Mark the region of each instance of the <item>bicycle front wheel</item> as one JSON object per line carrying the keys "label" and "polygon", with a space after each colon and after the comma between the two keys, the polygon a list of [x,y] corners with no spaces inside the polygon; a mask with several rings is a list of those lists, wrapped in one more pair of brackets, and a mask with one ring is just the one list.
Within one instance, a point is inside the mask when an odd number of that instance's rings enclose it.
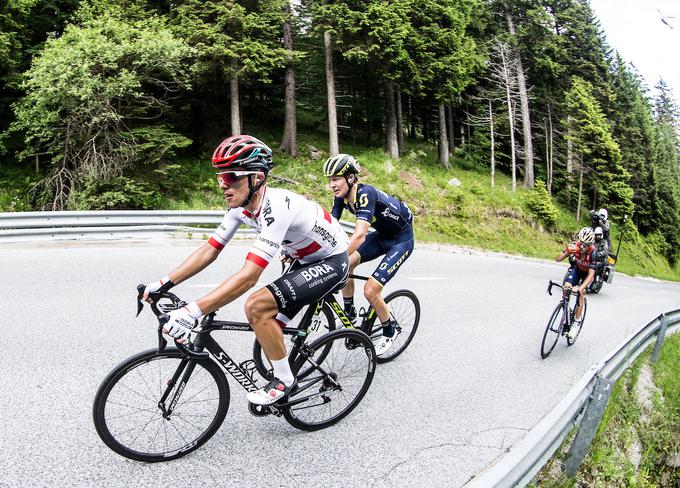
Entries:
{"label": "bicycle front wheel", "polygon": [[566,318],[565,314],[561,313],[564,309],[563,304],[559,303],[554,310],[549,320],[544,333],[541,348],[541,357],[544,359],[550,355],[554,348],[562,332],[564,326],[564,322]]}
{"label": "bicycle front wheel", "polygon": [[97,432],[104,443],[116,453],[133,460],[149,462],[167,461],[181,457],[198,448],[215,434],[227,414],[230,396],[227,380],[217,364],[208,359],[197,361],[188,359],[177,349],[170,348],[160,353],[155,349],[143,352],[128,359],[115,368],[103,382],[96,393],[93,409],[93,418]]}
{"label": "bicycle front wheel", "polygon": [[[293,371],[297,373],[303,369],[308,372],[302,379],[298,374],[298,388],[292,391],[282,408],[284,416],[291,425],[302,430],[313,431],[328,427],[336,423],[349,414],[360,402],[368,390],[374,375],[376,364],[375,349],[369,337],[361,331],[343,328],[329,333],[318,339],[309,346],[303,346],[298,355]],[[348,340],[354,345],[350,348],[347,347]],[[317,353],[322,350],[326,352],[322,356]]]}
{"label": "bicycle front wheel", "polygon": [[[568,346],[573,345],[576,341],[581,332],[586,315],[587,309],[587,301],[585,297],[582,297],[584,301],[580,320],[573,319],[571,327],[572,331],[575,327],[576,332],[573,337],[571,340],[567,335],[567,342]],[[574,313],[575,315],[576,304],[574,307]]]}
{"label": "bicycle front wheel", "polygon": [[[388,295],[385,300],[390,312],[390,318],[396,322],[396,337],[391,348],[383,354],[377,357],[377,363],[385,363],[391,361],[404,352],[413,339],[418,328],[420,316],[420,305],[418,299],[414,293],[408,290],[398,290]],[[374,340],[382,335],[382,326],[377,319],[377,324],[373,323],[371,337]]]}

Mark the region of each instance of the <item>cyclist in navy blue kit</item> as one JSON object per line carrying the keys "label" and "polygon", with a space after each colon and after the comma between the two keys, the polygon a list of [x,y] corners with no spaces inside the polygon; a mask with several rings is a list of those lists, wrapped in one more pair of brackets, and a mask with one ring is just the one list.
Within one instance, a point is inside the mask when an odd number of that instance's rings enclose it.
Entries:
{"label": "cyclist in navy blue kit", "polygon": [[[382,290],[412,253],[414,248],[413,215],[407,205],[396,198],[372,186],[358,182],[359,165],[355,158],[347,154],[340,154],[330,158],[324,163],[323,172],[329,179],[330,187],[335,197],[332,212],[333,217],[339,219],[345,209],[356,216],[356,226],[347,250],[350,257],[350,272],[359,264],[384,256],[364,287],[364,295],[375,311],[383,326],[383,336],[375,343],[376,355],[384,354],[392,346],[397,332],[387,305],[381,295]],[[345,311],[352,322],[356,320],[357,313],[353,303],[354,281],[350,280],[342,291]],[[369,227],[373,227],[376,232],[368,233]]]}

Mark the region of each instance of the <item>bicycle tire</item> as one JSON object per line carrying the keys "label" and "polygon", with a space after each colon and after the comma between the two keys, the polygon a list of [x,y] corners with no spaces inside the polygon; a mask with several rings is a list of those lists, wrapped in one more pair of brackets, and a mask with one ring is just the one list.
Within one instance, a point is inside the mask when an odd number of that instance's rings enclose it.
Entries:
{"label": "bicycle tire", "polygon": [[[184,456],[201,446],[215,434],[221,425],[228,411],[230,394],[227,380],[219,366],[211,360],[188,360],[177,348],[169,348],[159,353],[157,349],[147,350],[129,358],[113,369],[103,381],[96,394],[93,406],[93,418],[96,430],[103,442],[116,453],[133,460],[148,462],[168,461]],[[163,415],[158,403],[167,383],[183,360],[187,366],[193,365],[193,369],[181,392],[181,396],[168,420]],[[215,413],[203,415],[208,420],[200,421],[199,402],[207,403],[202,405]],[[138,417],[142,426],[139,432],[130,428],[130,422],[136,422]],[[185,437],[180,429],[191,427],[191,432],[200,431],[197,435],[192,434]],[[130,403],[126,403],[125,395],[132,396]],[[178,381],[172,392],[182,384]],[[197,425],[206,424],[204,430]],[[158,440],[160,448],[154,448]],[[143,447],[151,437],[147,447]]]}
{"label": "bicycle tire", "polygon": [[[320,314],[314,317],[319,317],[322,321],[317,325],[313,326],[313,329],[305,341],[312,342],[326,333],[336,329],[336,325],[334,315],[327,303],[324,303]],[[253,346],[253,359],[258,372],[267,382],[273,378],[273,372],[271,364],[264,353],[259,342],[255,338]],[[296,325],[292,322],[292,326],[303,329],[307,326],[301,322]],[[304,317],[306,310],[305,308],[298,313],[296,317]],[[289,359],[291,366],[294,364],[295,358],[293,354]]]}
{"label": "bicycle tire", "polygon": [[593,294],[597,294],[601,291],[604,282],[601,276],[596,276],[596,277],[592,283],[588,286],[587,292]]}
{"label": "bicycle tire", "polygon": [[[311,372],[304,378],[298,377],[298,387],[292,391],[288,398],[287,403],[301,402],[294,405],[282,406],[283,415],[290,425],[305,431],[316,431],[333,425],[348,415],[360,402],[368,390],[373,379],[377,362],[373,343],[365,333],[354,329],[341,328],[324,335],[309,346],[309,351],[301,351],[294,366],[294,372],[298,371],[315,357],[315,352],[321,348],[328,348],[323,361],[310,368]],[[354,341],[358,346],[351,348],[346,347],[347,338]]]}
{"label": "bicycle tire", "polygon": [[[420,316],[420,305],[417,296],[409,290],[398,290],[391,293],[384,299],[389,308],[390,312],[391,318],[397,322],[397,337],[392,347],[382,355],[376,357],[379,364],[386,363],[393,360],[405,351],[413,339],[418,328]],[[372,323],[371,338],[374,340],[382,335],[382,327],[381,323],[375,324],[376,320],[375,318]]]}
{"label": "bicycle tire", "polygon": [[[572,340],[567,335],[567,342],[568,346],[573,345],[576,341],[581,332],[586,317],[587,307],[587,301],[585,297],[583,297],[584,302],[583,305],[583,309],[581,314],[581,318],[579,321],[573,320],[571,327],[577,327],[577,331]],[[575,304],[574,309],[575,311],[576,306]]]}
{"label": "bicycle tire", "polygon": [[[564,311],[563,313],[564,305],[560,302],[555,308],[551,315],[545,330],[541,346],[541,357],[544,359],[550,355],[558,341],[558,340],[562,333],[564,325]],[[563,312],[560,318],[560,311]]]}

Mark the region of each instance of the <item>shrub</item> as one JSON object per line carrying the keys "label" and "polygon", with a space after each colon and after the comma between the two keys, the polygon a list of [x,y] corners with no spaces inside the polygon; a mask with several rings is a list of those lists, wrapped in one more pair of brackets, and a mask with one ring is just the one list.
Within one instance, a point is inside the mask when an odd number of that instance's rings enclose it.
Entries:
{"label": "shrub", "polygon": [[545,184],[542,180],[537,179],[535,183],[535,187],[524,196],[524,203],[533,216],[544,223],[548,227],[553,228],[557,220],[557,210],[550,195],[547,191]]}
{"label": "shrub", "polygon": [[80,183],[78,190],[72,193],[69,206],[71,210],[143,210],[155,208],[160,199],[160,192],[150,188],[148,184],[138,183],[129,178],[121,176],[107,181],[87,179]]}

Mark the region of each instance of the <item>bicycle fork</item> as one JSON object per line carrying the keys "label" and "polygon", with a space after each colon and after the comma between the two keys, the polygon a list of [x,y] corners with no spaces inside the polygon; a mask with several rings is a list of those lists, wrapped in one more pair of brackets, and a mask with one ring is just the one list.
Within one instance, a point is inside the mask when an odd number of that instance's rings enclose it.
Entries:
{"label": "bicycle fork", "polygon": [[[187,359],[182,359],[173,376],[167,383],[167,388],[158,403],[158,408],[163,412],[162,416],[168,421],[181,396],[192,373],[193,373],[196,363]],[[166,401],[174,389],[174,392],[168,408],[166,405]],[[176,389],[174,388],[181,374],[183,376]]]}

